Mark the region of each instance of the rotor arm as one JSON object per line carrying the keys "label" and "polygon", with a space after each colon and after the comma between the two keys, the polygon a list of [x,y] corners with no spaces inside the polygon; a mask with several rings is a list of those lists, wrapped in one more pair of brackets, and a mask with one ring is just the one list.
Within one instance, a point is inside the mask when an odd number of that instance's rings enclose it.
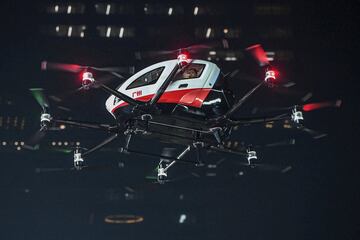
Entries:
{"label": "rotor arm", "polygon": [[118,134],[115,134],[106,139],[102,142],[90,149],[83,153],[83,156],[87,155],[103,147],[111,142],[117,138]]}
{"label": "rotor arm", "polygon": [[95,123],[79,121],[70,120],[58,119],[52,119],[52,121],[53,123],[62,124],[68,125],[81,128],[94,129],[117,133],[117,126],[105,124]]}
{"label": "rotor arm", "polygon": [[287,114],[283,114],[275,116],[265,116],[250,118],[230,119],[228,119],[228,121],[229,125],[234,126],[242,125],[255,124],[260,124],[270,122],[287,120],[291,120],[291,116],[290,115],[286,113]]}
{"label": "rotor arm", "polygon": [[233,154],[238,155],[245,157],[249,155],[248,154],[246,150],[240,150],[242,151],[234,150],[227,148],[224,147],[224,148],[216,146],[209,146],[209,150],[211,150],[217,152]]}
{"label": "rotor arm", "polygon": [[223,115],[219,117],[214,119],[210,119],[210,121],[215,120],[215,122],[220,122],[220,121],[228,119],[229,117],[230,116],[236,112],[245,102],[255,91],[263,85],[266,83],[263,81],[262,81],[248,92],[236,103]]}

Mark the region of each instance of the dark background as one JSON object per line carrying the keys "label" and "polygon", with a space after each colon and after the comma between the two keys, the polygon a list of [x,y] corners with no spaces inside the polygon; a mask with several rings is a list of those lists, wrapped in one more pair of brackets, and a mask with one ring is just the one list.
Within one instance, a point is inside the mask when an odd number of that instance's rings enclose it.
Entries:
{"label": "dark background", "polygon": [[[1,70],[0,185],[0,239],[313,239],[359,239],[358,205],[359,199],[358,156],[357,152],[359,131],[358,65],[359,41],[357,37],[359,1],[298,2],[294,1],[250,1],[239,3],[228,1],[150,1],[118,2],[122,4],[135,6],[135,12],[126,16],[100,16],[92,10],[79,15],[49,14],[43,9],[55,3],[51,1],[2,2]],[[98,165],[105,163],[114,167],[110,170],[75,172],[35,172],[39,168],[71,168],[73,157],[50,149],[52,142],[81,142],[81,146],[91,146],[105,138],[105,134],[72,129],[49,135],[41,142],[40,151],[16,150],[15,142],[27,141],[38,128],[40,109],[31,97],[28,88],[43,87],[51,94],[61,94],[79,85],[74,74],[40,72],[41,60],[86,64],[98,66],[117,65],[130,65],[139,70],[159,59],[136,60],[133,52],[175,48],[203,42],[210,39],[200,39],[194,35],[194,27],[209,26],[239,26],[242,30],[238,38],[229,39],[232,49],[242,49],[251,43],[261,42],[266,49],[291,51],[290,60],[274,61],[284,75],[297,83],[295,88],[300,91],[313,93],[312,101],[342,98],[343,104],[340,109],[326,109],[307,115],[307,126],[329,134],[326,138],[314,140],[292,129],[287,131],[278,125],[269,130],[263,126],[236,131],[235,136],[256,142],[292,136],[299,140],[296,146],[264,150],[260,155],[264,162],[291,166],[291,170],[286,173],[246,169],[236,164],[237,157],[209,154],[206,158],[207,163],[214,163],[223,158],[227,159],[215,169],[177,165],[172,174],[180,176],[195,172],[198,176],[162,186],[151,183],[144,178],[156,166],[156,160],[119,154],[115,150],[124,143],[121,139],[109,147],[108,151],[98,152],[88,158],[89,164]],[[104,108],[107,95],[97,90],[69,97],[60,103],[72,109],[71,113],[57,112],[78,119],[108,122],[114,121]],[[251,99],[245,108],[290,105],[298,102],[299,95],[278,94],[266,89]],[[51,36],[44,30],[44,26],[73,23],[87,25],[87,33],[83,39]],[[107,39],[97,35],[96,25],[121,24],[135,26],[135,36],[127,39]],[[177,4],[183,6],[184,14],[172,17],[142,14],[144,4]],[[105,224],[104,217],[113,214],[135,214],[145,217],[142,223],[129,225]],[[291,28],[291,38],[266,38],[261,32],[278,26]],[[262,5],[287,6],[291,10],[286,14],[255,14],[257,7]],[[224,9],[220,15],[192,16],[192,10],[196,5]],[[230,62],[219,60],[217,64],[226,72],[238,67],[246,73],[241,61]],[[161,147],[158,143],[138,141],[136,147],[148,151],[160,151]],[[239,81],[232,84],[237,94],[243,94],[252,84]],[[91,9],[97,1],[85,1],[87,9]],[[180,214],[186,214],[186,222],[179,224]],[[25,122],[22,128],[15,124],[15,120]],[[157,35],[149,34],[155,30],[162,29]],[[220,40],[221,36],[215,36],[212,40]],[[217,177],[208,177],[214,171]],[[119,85],[116,81],[109,85]]]}

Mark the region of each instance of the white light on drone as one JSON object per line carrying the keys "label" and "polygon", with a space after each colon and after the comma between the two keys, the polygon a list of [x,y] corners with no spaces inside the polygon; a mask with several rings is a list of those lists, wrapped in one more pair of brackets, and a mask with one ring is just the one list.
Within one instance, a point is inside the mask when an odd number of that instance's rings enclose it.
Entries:
{"label": "white light on drone", "polygon": [[67,9],[67,14],[71,14],[72,8],[70,4]]}

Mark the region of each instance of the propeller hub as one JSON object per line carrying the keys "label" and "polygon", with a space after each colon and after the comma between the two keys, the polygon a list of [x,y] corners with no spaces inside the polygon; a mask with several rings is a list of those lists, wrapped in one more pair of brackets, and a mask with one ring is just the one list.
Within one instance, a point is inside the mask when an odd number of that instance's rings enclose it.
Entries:
{"label": "propeller hub", "polygon": [[80,150],[80,149],[77,148],[74,152],[74,168],[77,170],[81,170],[83,168],[84,164],[84,159],[82,158],[82,154]]}
{"label": "propeller hub", "polygon": [[303,115],[304,114],[300,111],[298,111],[296,107],[292,110],[291,120],[294,122],[298,124],[299,122],[304,120]]}
{"label": "propeller hub", "polygon": [[181,67],[183,67],[190,63],[191,59],[190,61],[189,57],[187,53],[180,53],[177,57],[178,65]]}
{"label": "propeller hub", "polygon": [[253,164],[252,163],[252,160],[257,160],[257,154],[255,150],[253,150],[250,146],[247,150],[247,160],[249,165]]}
{"label": "propeller hub", "polygon": [[51,120],[51,115],[47,113],[43,113],[42,115],[41,113],[40,120],[40,125],[42,129],[47,129],[50,124]]}
{"label": "propeller hub", "polygon": [[92,73],[90,72],[84,72],[82,76],[82,85],[85,90],[88,90],[95,81],[95,80]]}

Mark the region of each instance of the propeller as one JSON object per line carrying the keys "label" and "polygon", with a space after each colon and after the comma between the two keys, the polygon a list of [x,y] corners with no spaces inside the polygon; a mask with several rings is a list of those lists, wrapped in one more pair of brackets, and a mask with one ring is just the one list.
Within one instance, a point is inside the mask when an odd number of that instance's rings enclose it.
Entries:
{"label": "propeller", "polygon": [[[37,144],[45,137],[47,129],[48,130],[55,131],[62,130],[64,130],[63,129],[59,127],[51,126],[51,115],[47,112],[49,112],[50,106],[48,99],[45,94],[44,89],[40,88],[30,88],[31,95],[33,96],[42,109],[42,112],[40,118],[40,129],[26,142],[25,147],[27,149],[32,150],[36,150],[38,149]],[[57,107],[60,109],[64,111],[70,111],[70,109],[63,107]]]}
{"label": "propeller", "polygon": [[160,56],[177,54],[183,52],[194,53],[198,53],[211,49],[218,47],[228,47],[227,39],[223,39],[222,42],[213,42],[205,44],[198,44],[187,46],[187,47],[170,50],[166,50],[150,51],[145,53],[141,53],[141,56],[146,57],[153,57]]}
{"label": "propeller", "polygon": [[329,134],[323,133],[321,133],[317,131],[313,130],[301,125],[302,126],[298,126],[298,129],[310,135],[311,137],[315,139],[319,139],[327,136]]}
{"label": "propeller", "polygon": [[50,107],[49,102],[47,98],[44,93],[44,89],[40,88],[31,88],[30,91],[32,95],[36,100],[43,110],[45,112]]}
{"label": "propeller", "polygon": [[259,44],[255,44],[247,48],[246,49],[258,63],[261,67],[270,65],[269,64],[269,61],[265,51],[264,51],[263,47]]}
{"label": "propeller", "polygon": [[[47,98],[44,93],[44,90],[41,88],[31,88],[30,91],[32,95],[35,99],[42,109],[42,115],[46,115],[50,106],[49,102]],[[35,146],[44,138],[46,134],[45,130],[47,130],[47,126],[45,124],[41,124],[41,128],[26,142],[25,147],[27,149],[32,150],[36,150],[39,148]]]}
{"label": "propeller", "polygon": [[[271,107],[270,111],[281,111],[294,109],[294,107],[297,107],[299,111],[300,110],[306,112],[308,112],[325,108],[329,108],[332,107],[337,108],[341,107],[342,101],[343,100],[337,99],[339,100],[331,101],[325,101],[321,102],[309,103],[301,105],[297,105],[288,107],[272,108]],[[305,98],[307,96],[306,94]],[[305,102],[307,100],[306,98]]]}
{"label": "propeller", "polygon": [[313,103],[306,104],[302,105],[302,110],[306,112],[320,109],[325,108],[331,107],[335,107],[337,108],[341,106],[342,102],[342,101],[338,99],[339,100],[332,101],[328,101]]}
{"label": "propeller", "polygon": [[[45,71],[50,70],[64,71],[67,72],[78,73],[84,70],[91,69],[98,71],[104,72],[117,73],[126,73],[133,74],[134,72],[134,67],[101,67],[85,66],[76,64],[58,63],[50,62],[46,61],[42,61],[41,64],[41,70]],[[119,75],[117,75],[121,78],[125,78],[123,76]]]}

